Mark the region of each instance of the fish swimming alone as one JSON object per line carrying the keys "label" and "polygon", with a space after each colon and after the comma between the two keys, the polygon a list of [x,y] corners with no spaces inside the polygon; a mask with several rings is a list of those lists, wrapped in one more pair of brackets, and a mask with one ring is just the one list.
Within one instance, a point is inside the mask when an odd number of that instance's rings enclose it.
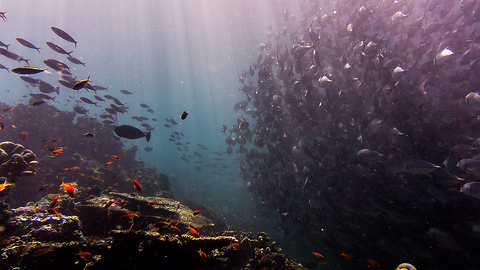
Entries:
{"label": "fish swimming alone", "polygon": [[151,136],[151,132],[150,131],[146,133],[143,132],[139,129],[135,127],[127,125],[120,125],[122,126],[118,126],[114,127],[114,131],[116,135],[123,138],[132,139],[136,139],[144,137],[146,137],[147,142],[149,142]]}

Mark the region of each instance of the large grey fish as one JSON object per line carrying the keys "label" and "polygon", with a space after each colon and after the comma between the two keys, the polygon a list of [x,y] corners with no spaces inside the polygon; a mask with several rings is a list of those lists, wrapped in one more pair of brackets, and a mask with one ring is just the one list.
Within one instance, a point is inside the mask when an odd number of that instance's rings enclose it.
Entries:
{"label": "large grey fish", "polygon": [[122,126],[118,126],[114,127],[114,131],[116,135],[123,138],[132,139],[136,139],[144,137],[146,137],[146,141],[149,142],[151,136],[151,132],[150,131],[146,133],[143,132],[137,128],[132,126],[126,125],[120,125]]}
{"label": "large grey fish", "polygon": [[42,80],[37,80],[39,81],[38,86],[39,90],[43,93],[47,94],[49,93],[56,92],[58,96],[59,92],[59,87],[57,86],[54,87],[51,85]]}

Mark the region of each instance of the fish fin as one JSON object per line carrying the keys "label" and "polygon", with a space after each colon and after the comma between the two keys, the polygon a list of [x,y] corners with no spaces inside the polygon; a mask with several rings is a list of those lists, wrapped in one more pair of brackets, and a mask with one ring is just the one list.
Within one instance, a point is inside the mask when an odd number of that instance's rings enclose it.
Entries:
{"label": "fish fin", "polygon": [[146,132],[145,138],[146,136],[146,140],[148,143],[151,137],[151,133],[150,130],[147,134]]}

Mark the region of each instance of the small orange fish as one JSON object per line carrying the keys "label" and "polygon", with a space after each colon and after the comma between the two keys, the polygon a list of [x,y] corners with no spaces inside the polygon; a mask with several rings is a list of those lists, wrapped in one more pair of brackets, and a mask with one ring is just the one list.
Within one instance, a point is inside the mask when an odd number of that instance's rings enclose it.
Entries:
{"label": "small orange fish", "polygon": [[350,263],[355,264],[356,264],[356,262],[352,257],[348,255],[343,252],[340,254],[346,258],[344,259],[347,259]]}
{"label": "small orange fish", "polygon": [[48,151],[53,152],[54,150],[54,146],[51,146],[45,145],[45,147]]}
{"label": "small orange fish", "polygon": [[19,136],[21,138],[19,139],[25,140],[28,135],[28,133],[26,132],[21,132]]}
{"label": "small orange fish", "polygon": [[35,211],[39,213],[46,213],[46,210],[36,207],[35,206]]}
{"label": "small orange fish", "polygon": [[57,210],[59,207],[60,206],[56,206],[56,207],[45,210],[48,211],[46,212],[53,215],[57,215],[58,217],[59,213],[58,214]]}
{"label": "small orange fish", "polygon": [[369,259],[365,260],[371,264],[371,265],[380,270],[382,270],[382,267],[376,262],[372,260]]}
{"label": "small orange fish", "polygon": [[113,216],[113,213],[109,210],[107,210],[107,215],[110,220]]}
{"label": "small orange fish", "polygon": [[197,252],[198,252],[201,257],[202,260],[206,262],[208,257],[207,256],[200,248]]}
{"label": "small orange fish", "polygon": [[232,243],[233,248],[237,250],[240,249],[240,244],[237,242],[233,242],[235,243]]}
{"label": "small orange fish", "polygon": [[130,234],[133,228],[134,223],[132,219],[132,223],[128,231],[127,230],[127,234]]}
{"label": "small orange fish", "polygon": [[193,236],[198,237],[200,237],[200,235],[197,230],[190,225],[189,224],[188,228]]}
{"label": "small orange fish", "polygon": [[93,259],[93,255],[89,252],[82,252],[80,249],[80,252],[76,255],[80,255],[85,261],[89,261]]}
{"label": "small orange fish", "polygon": [[326,260],[324,256],[319,253],[313,251],[312,254],[316,256],[317,258],[323,261],[325,261]]}
{"label": "small orange fish", "polygon": [[111,155],[112,158],[118,160],[120,159],[120,156],[115,155]]}
{"label": "small orange fish", "polygon": [[200,214],[201,211],[199,210],[195,210],[193,213],[193,215],[197,215]]}
{"label": "small orange fish", "polygon": [[65,169],[65,172],[70,172],[76,170],[80,169],[78,168],[80,167],[72,167]]}
{"label": "small orange fish", "polygon": [[105,209],[108,208],[115,203],[119,204],[117,203],[119,203],[119,199],[118,198],[116,199],[111,199],[105,204],[103,208]]}
{"label": "small orange fish", "polygon": [[49,138],[45,138],[47,139],[43,139],[42,142],[49,142],[52,140]]}
{"label": "small orange fish", "polygon": [[3,121],[0,121],[0,130],[3,130],[4,129],[4,125]]}
{"label": "small orange fish", "polygon": [[51,152],[52,156],[54,154],[59,154],[63,152],[63,149],[58,149]]}
{"label": "small orange fish", "polygon": [[112,164],[112,162],[107,162],[103,165],[106,166],[108,166]]}
{"label": "small orange fish", "polygon": [[141,185],[140,184],[137,180],[135,175],[134,174],[134,178],[133,180],[135,188],[139,191],[143,190],[142,189]]}
{"label": "small orange fish", "polygon": [[7,180],[4,180],[6,181],[2,184],[0,184],[0,192],[3,192],[1,191],[5,190],[6,187],[11,185],[13,184],[7,183]]}
{"label": "small orange fish", "polygon": [[43,248],[39,250],[38,250],[34,253],[33,254],[34,257],[40,256],[45,254],[51,251],[53,251],[53,247],[46,247],[48,248]]}
{"label": "small orange fish", "polygon": [[15,108],[12,106],[10,107],[5,108],[1,111],[5,112],[9,111]]}
{"label": "small orange fish", "polygon": [[74,197],[75,190],[74,189],[70,183],[64,183],[62,180],[62,185],[59,186],[64,188],[66,193],[72,198]]}
{"label": "small orange fish", "polygon": [[137,214],[138,212],[135,213],[127,214],[121,216],[120,219],[123,220],[129,220],[135,217],[135,216],[138,217],[140,217]]}
{"label": "small orange fish", "polygon": [[52,187],[53,186],[55,185],[52,183],[49,184],[46,184],[42,186],[38,189],[38,192],[46,190]]}
{"label": "small orange fish", "polygon": [[53,143],[57,142],[61,140],[61,138],[55,138],[57,139],[52,139],[51,142]]}
{"label": "small orange fish", "polygon": [[177,235],[181,236],[181,232],[179,228],[173,225],[169,226],[174,229],[177,234]]}
{"label": "small orange fish", "polygon": [[157,201],[151,201],[147,204],[150,205],[156,204],[159,202]]}
{"label": "small orange fish", "polygon": [[21,250],[20,255],[21,257],[27,254],[31,249],[34,245],[35,244],[29,244],[31,245],[27,245]]}
{"label": "small orange fish", "polygon": [[171,226],[175,226],[179,224],[180,222],[180,220],[174,220],[176,221],[171,221],[170,224]]}
{"label": "small orange fish", "polygon": [[56,205],[58,200],[61,196],[60,194],[58,195],[52,200],[50,204],[50,208],[54,208]]}
{"label": "small orange fish", "polygon": [[113,176],[113,179],[115,179],[117,175],[117,171],[116,170]]}

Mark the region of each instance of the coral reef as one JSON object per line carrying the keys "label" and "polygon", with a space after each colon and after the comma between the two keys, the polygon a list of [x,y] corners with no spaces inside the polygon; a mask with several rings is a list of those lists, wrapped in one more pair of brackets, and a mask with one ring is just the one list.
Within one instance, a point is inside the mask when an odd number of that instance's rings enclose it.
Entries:
{"label": "coral reef", "polygon": [[25,149],[23,145],[14,143],[9,141],[4,142],[0,143],[0,177],[6,177],[9,182],[15,182],[17,176],[31,176],[35,174],[32,166],[37,163],[35,154],[31,150]]}
{"label": "coral reef", "polygon": [[[108,268],[127,269],[140,268],[149,269],[166,265],[181,269],[307,269],[283,255],[280,249],[275,249],[275,243],[268,245],[269,237],[261,231],[255,239],[252,234],[239,231],[215,231],[211,229],[220,227],[210,223],[211,221],[203,217],[193,216],[190,209],[184,206],[182,211],[175,212],[170,208],[174,205],[169,198],[163,198],[156,208],[165,208],[162,212],[155,208],[142,214],[131,223],[131,227],[126,230],[110,230],[107,236],[98,236],[94,229],[107,230],[111,226],[101,226],[102,221],[97,224],[89,222],[99,217],[90,217],[86,227],[82,221],[82,215],[97,213],[105,215],[104,211],[100,211],[104,200],[97,198],[88,200],[89,205],[83,205],[79,216],[73,215],[38,213],[38,207],[30,206],[9,210],[7,204],[0,202],[0,226],[5,229],[2,234],[0,264],[5,267],[27,269],[103,269]],[[179,226],[188,222],[191,227],[193,222],[201,232],[201,227],[209,227],[211,236],[204,236],[203,231],[200,237],[182,233],[178,234],[171,229],[159,229],[151,224],[146,226],[148,230],[136,230],[134,224],[141,228],[142,224],[165,217],[160,216],[167,213],[176,213],[175,217],[180,219]],[[143,198],[137,201],[132,199],[132,205],[138,206],[144,203]],[[60,205],[68,212],[71,200]],[[129,222],[111,218],[111,223]],[[114,194],[117,198],[127,199],[124,194]],[[112,211],[121,211],[120,206],[113,206]],[[160,215],[155,218],[146,213]],[[35,205],[43,205],[45,199]],[[93,226],[93,230],[84,228]],[[206,257],[200,256],[203,251]],[[87,255],[81,254],[88,251]]]}

